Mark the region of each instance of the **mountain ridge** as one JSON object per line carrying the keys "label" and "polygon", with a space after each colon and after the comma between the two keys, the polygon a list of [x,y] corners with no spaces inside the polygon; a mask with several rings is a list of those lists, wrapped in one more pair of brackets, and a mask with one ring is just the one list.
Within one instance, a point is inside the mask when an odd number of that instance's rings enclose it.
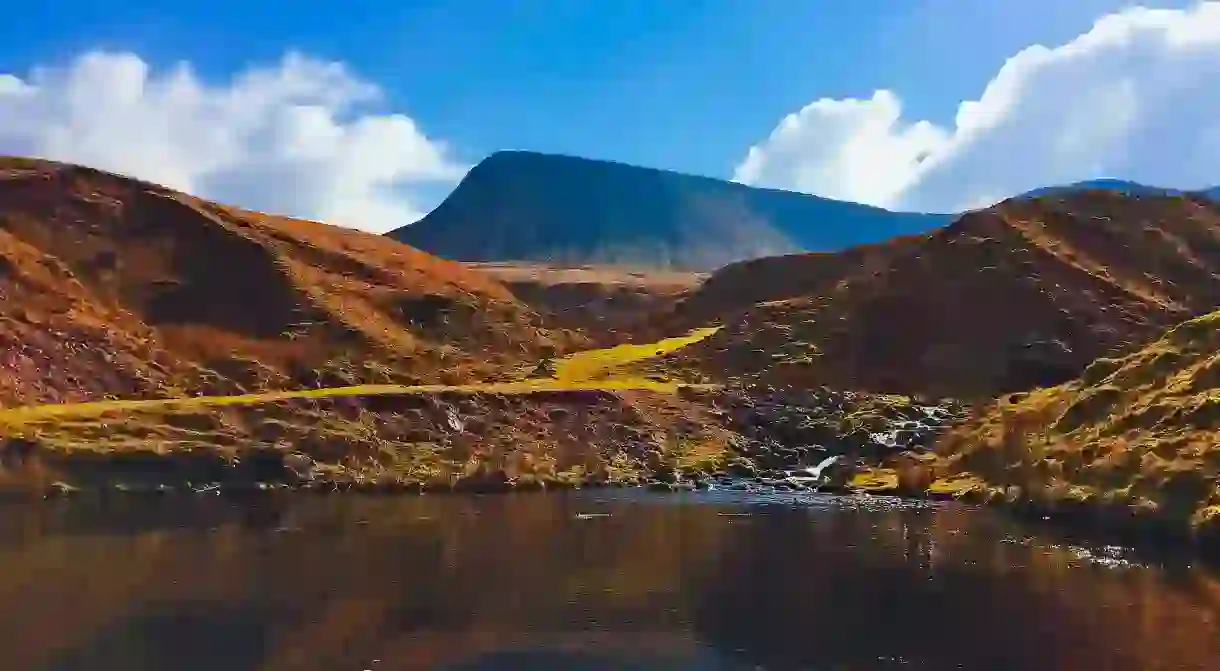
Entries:
{"label": "mountain ridge", "polygon": [[[949,224],[962,214],[894,211],[864,204],[615,161],[524,150],[496,151],[475,165],[443,201],[419,221],[385,233],[389,237],[446,258],[475,263],[536,263],[573,266],[596,264],[630,265],[701,272],[749,259],[810,252],[835,252],[900,236],[923,233]],[[1104,178],[1044,187],[1013,196],[1017,199],[1059,196],[1089,190],[1115,191],[1133,196],[1220,197],[1220,187],[1192,191],[1150,186],[1129,180]]]}
{"label": "mountain ridge", "polygon": [[876,238],[925,231],[947,223],[952,215],[892,212],[884,209],[783,190],[759,188],[725,180],[615,162],[525,151],[496,152],[475,166],[444,201],[420,221],[386,233],[389,237],[449,259],[472,262],[528,262],[568,265],[607,263],[663,267],[693,271],[710,270],[735,260],[817,249],[836,249]]}
{"label": "mountain ridge", "polygon": [[974,398],[1059,383],[1076,375],[1094,358],[1140,343],[1170,325],[1217,308],[1220,295],[1220,204],[1173,197],[1130,197],[1103,189],[1050,198],[1012,199],[993,207],[965,214],[949,226],[924,234],[853,248],[837,254],[805,254],[747,261],[724,267],[658,322],[663,330],[689,323],[722,322],[726,326],[711,338],[671,357],[675,370],[697,371],[703,379],[750,378],[773,384],[816,385],[896,393],[923,393]]}
{"label": "mountain ridge", "polygon": [[1042,197],[1088,190],[1109,190],[1132,196],[1161,196],[1202,197],[1214,200],[1220,199],[1220,185],[1193,189],[1187,189],[1153,186],[1134,181],[1116,178],[1097,178],[1067,184],[1042,187],[1022,193],[1015,198],[1029,198]]}

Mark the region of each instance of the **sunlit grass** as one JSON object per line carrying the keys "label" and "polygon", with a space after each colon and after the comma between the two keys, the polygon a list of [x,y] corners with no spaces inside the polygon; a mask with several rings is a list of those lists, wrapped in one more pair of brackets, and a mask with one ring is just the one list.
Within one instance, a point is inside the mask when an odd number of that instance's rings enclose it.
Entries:
{"label": "sunlit grass", "polygon": [[850,489],[863,492],[892,492],[899,489],[899,475],[896,470],[888,468],[876,468],[874,469],[864,469],[853,475],[847,486]]}
{"label": "sunlit grass", "polygon": [[646,344],[617,346],[612,348],[575,353],[556,361],[557,377],[505,382],[479,383],[455,385],[401,385],[375,384],[288,391],[281,391],[225,396],[204,396],[163,399],[113,400],[68,404],[56,404],[22,407],[0,410],[0,426],[55,419],[70,419],[94,417],[108,413],[159,410],[189,410],[209,407],[262,404],[295,399],[414,394],[460,393],[524,394],[566,391],[612,391],[641,390],[674,394],[680,386],[695,386],[654,380],[635,375],[615,375],[616,371],[626,365],[669,353],[705,338],[715,332],[716,328],[705,328],[687,335]]}
{"label": "sunlit grass", "polygon": [[612,379],[615,374],[630,365],[665,355],[705,339],[716,333],[719,327],[708,327],[695,330],[684,336],[674,337],[647,344],[625,344],[609,348],[591,350],[575,353],[555,361],[555,380],[574,383],[605,379]]}

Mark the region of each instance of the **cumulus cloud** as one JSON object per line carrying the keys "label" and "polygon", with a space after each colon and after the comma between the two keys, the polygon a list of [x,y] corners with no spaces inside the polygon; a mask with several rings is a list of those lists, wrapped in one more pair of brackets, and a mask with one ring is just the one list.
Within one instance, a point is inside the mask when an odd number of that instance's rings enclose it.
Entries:
{"label": "cumulus cloud", "polygon": [[92,51],[64,66],[35,68],[25,76],[0,73],[0,153],[46,157],[122,173],[206,197],[254,209],[316,219],[379,232],[411,222],[421,216],[412,198],[412,188],[428,182],[452,182],[466,170],[452,161],[444,144],[427,137],[409,116],[371,112],[381,93],[339,63],[325,62],[290,52],[274,66],[254,67],[217,86],[203,82],[186,63],[158,73],[136,54]]}
{"label": "cumulus cloud", "polygon": [[1038,187],[1100,177],[1119,177],[1156,185],[1193,188],[1220,183],[1220,2],[1203,2],[1187,10],[1128,9],[1100,18],[1089,31],[1060,46],[1032,45],[1007,60],[976,100],[961,101],[952,126],[904,119],[901,98],[889,90],[878,90],[870,99],[818,100],[783,119],[768,138],[751,148],[734,173],[736,181],[789,189],[894,208],[944,212],[981,206]]}

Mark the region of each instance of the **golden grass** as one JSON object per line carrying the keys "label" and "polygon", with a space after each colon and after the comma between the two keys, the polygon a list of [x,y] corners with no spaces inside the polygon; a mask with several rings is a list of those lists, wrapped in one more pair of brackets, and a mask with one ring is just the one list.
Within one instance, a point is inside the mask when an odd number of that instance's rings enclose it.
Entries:
{"label": "golden grass", "polygon": [[946,468],[990,497],[1032,504],[1048,509],[1088,509],[1147,520],[1178,534],[1197,534],[1214,525],[1220,500],[1220,363],[1220,316],[1218,312],[1184,322],[1140,350],[1123,357],[1097,359],[1075,382],[995,401],[978,416],[944,437],[937,448]]}
{"label": "golden grass", "polygon": [[557,361],[555,379],[538,378],[519,381],[450,385],[365,385],[220,396],[203,396],[162,399],[113,400],[66,404],[49,404],[0,410],[0,427],[52,420],[80,419],[120,412],[170,410],[186,411],[212,407],[266,404],[287,400],[388,395],[455,393],[525,394],[564,391],[622,391],[635,390],[674,394],[681,384],[673,382],[663,382],[631,375],[615,377],[616,371],[628,365],[677,350],[711,335],[717,329],[708,328],[695,331],[685,336],[665,339],[654,343],[620,346],[571,354]]}
{"label": "golden grass", "polygon": [[[643,379],[619,367],[655,353],[669,352],[711,332],[707,331],[604,353],[587,352],[564,358],[579,364],[565,368],[565,379],[542,378],[460,385],[363,385],[236,395],[38,405],[0,410],[0,436],[34,442],[40,456],[9,472],[0,467],[0,489],[37,491],[107,487],[130,490],[158,487],[197,486],[261,458],[282,458],[294,452],[312,463],[312,481],[323,485],[409,487],[579,486],[587,482],[640,482],[660,472],[692,474],[717,469],[725,459],[733,437],[719,428],[708,411],[675,395],[680,383]],[[618,392],[610,395],[571,396],[567,392]],[[594,374],[597,380],[575,379]]]}
{"label": "golden grass", "polygon": [[[656,342],[644,344],[624,344],[609,348],[589,350],[568,355],[555,362],[555,379],[561,382],[574,383],[582,383],[594,380],[610,379],[631,365],[666,355],[703,340],[715,334],[720,327],[714,326],[696,329],[683,336],[667,338]],[[642,382],[647,382],[643,377],[631,377],[625,378]]]}
{"label": "golden grass", "polygon": [[958,498],[971,494],[984,488],[986,483],[976,476],[965,474],[959,474],[953,476],[937,479],[928,486],[925,493],[931,496],[947,496]]}
{"label": "golden grass", "polygon": [[893,492],[899,490],[899,475],[897,470],[888,468],[879,468],[875,469],[865,469],[853,475],[847,485],[848,489],[869,493],[878,493]]}
{"label": "golden grass", "polygon": [[31,406],[0,410],[0,425],[52,419],[69,419],[93,417],[115,412],[162,410],[194,410],[208,407],[263,404],[289,400],[363,396],[452,393],[526,394],[559,391],[618,391],[635,390],[674,393],[681,384],[659,382],[640,378],[634,379],[565,383],[553,380],[539,379],[517,382],[453,385],[368,385],[224,396],[207,396],[161,399],[122,400]]}

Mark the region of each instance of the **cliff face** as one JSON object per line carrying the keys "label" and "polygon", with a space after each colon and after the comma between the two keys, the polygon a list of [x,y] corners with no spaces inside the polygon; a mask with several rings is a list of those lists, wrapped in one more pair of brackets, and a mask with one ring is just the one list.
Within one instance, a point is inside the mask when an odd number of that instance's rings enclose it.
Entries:
{"label": "cliff face", "polygon": [[476,166],[442,204],[420,221],[386,235],[441,257],[464,261],[495,262],[527,261],[561,265],[608,263],[693,270],[710,270],[737,260],[804,251],[833,250],[860,243],[928,230],[949,222],[948,215],[904,213],[784,191],[754,188],[731,182],[609,162],[527,152],[498,152]]}

